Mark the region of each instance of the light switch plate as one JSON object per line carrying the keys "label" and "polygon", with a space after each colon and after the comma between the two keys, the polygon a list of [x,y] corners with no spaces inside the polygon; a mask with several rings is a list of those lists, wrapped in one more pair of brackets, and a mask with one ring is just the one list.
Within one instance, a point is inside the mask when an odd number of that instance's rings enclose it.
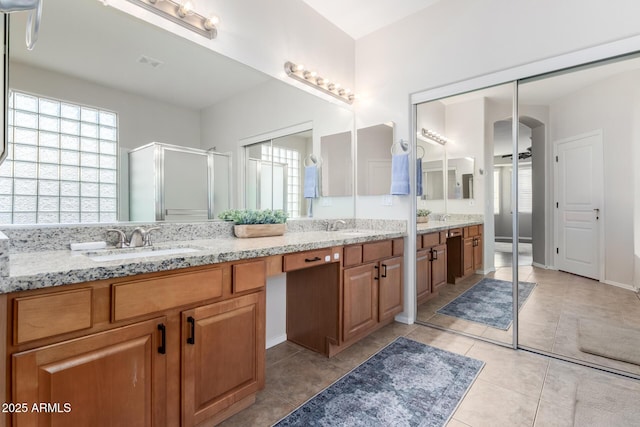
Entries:
{"label": "light switch plate", "polygon": [[384,195],[382,199],[382,205],[385,206],[392,206],[393,202],[393,199],[391,195]]}
{"label": "light switch plate", "polygon": [[338,253],[334,253],[334,260],[339,260],[340,258],[340,254]]}
{"label": "light switch plate", "polygon": [[331,257],[332,256],[328,255],[326,256],[325,257],[325,262],[329,262],[331,261]]}

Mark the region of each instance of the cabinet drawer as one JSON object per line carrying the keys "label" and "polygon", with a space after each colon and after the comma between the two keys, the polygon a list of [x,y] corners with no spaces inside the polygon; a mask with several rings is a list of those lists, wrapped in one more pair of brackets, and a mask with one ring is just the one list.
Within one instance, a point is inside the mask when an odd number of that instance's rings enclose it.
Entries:
{"label": "cabinet drawer", "polygon": [[440,244],[440,233],[429,233],[431,234],[426,234],[422,235],[422,248],[427,248]]}
{"label": "cabinet drawer", "polygon": [[288,254],[284,256],[283,266],[285,272],[321,265],[331,261],[331,255],[332,251],[330,247],[323,249],[308,251],[300,253]]}
{"label": "cabinet drawer", "polygon": [[112,285],[112,321],[119,321],[197,302],[208,300],[222,296],[223,290],[223,272],[221,268],[212,269],[180,274],[175,274],[143,280],[120,283]]}
{"label": "cabinet drawer", "polygon": [[393,252],[393,245],[392,240],[387,240],[385,241],[375,242],[363,244],[363,261],[364,263],[392,256]]}
{"label": "cabinet drawer", "polygon": [[480,233],[478,224],[473,226],[469,226],[464,228],[464,237],[474,237],[479,235]]}
{"label": "cabinet drawer", "polygon": [[350,246],[346,246],[344,249],[344,267],[353,266],[357,265],[362,264],[362,245],[354,245]]}
{"label": "cabinet drawer", "polygon": [[266,262],[263,260],[256,261],[232,265],[232,287],[233,293],[238,293],[261,288],[266,285]]}
{"label": "cabinet drawer", "polygon": [[38,339],[89,328],[92,326],[92,288],[84,288],[68,291],[57,292],[30,297],[18,298],[14,299],[14,334],[13,341],[15,345]]}
{"label": "cabinet drawer", "polygon": [[448,231],[448,238],[462,236],[462,229],[460,228],[453,228],[449,230]]}

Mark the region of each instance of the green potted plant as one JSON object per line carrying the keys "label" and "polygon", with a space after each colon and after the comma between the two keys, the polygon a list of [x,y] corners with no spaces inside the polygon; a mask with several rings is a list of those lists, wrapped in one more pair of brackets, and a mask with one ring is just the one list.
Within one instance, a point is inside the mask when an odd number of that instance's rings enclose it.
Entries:
{"label": "green potted plant", "polygon": [[234,233],[238,238],[261,237],[283,235],[286,230],[286,224],[287,216],[285,212],[281,210],[272,210],[268,209],[262,210],[257,210],[247,209],[245,210],[229,210],[221,212],[218,216],[221,219],[234,222]]}
{"label": "green potted plant", "polygon": [[417,209],[417,223],[424,223],[428,222],[429,218],[428,216],[431,214],[431,211],[427,209]]}

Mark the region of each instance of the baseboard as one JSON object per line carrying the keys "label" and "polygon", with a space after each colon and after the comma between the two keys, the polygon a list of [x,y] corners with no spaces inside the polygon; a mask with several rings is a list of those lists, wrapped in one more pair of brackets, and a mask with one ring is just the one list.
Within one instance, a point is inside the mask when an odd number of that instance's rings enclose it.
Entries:
{"label": "baseboard", "polygon": [[477,270],[476,269],[475,274],[483,275],[487,275],[488,274],[496,271],[494,267],[491,268],[483,270]]}
{"label": "baseboard", "polygon": [[410,325],[414,323],[414,319],[408,318],[410,317],[403,314],[399,314],[401,315],[397,315],[394,320],[397,322],[405,324]]}
{"label": "baseboard", "polygon": [[266,341],[266,349],[268,349],[277,345],[283,342],[287,341],[287,336],[288,335],[284,334],[276,337],[268,338]]}
{"label": "baseboard", "polygon": [[[509,237],[498,236],[494,236],[494,241],[502,243],[511,243],[513,242],[513,238]],[[520,238],[518,241],[521,243],[532,243],[532,239],[530,238]]]}
{"label": "baseboard", "polygon": [[545,269],[548,270],[557,270],[555,267],[538,263],[536,262],[532,262],[532,266],[539,268]]}
{"label": "baseboard", "polygon": [[625,284],[609,280],[603,280],[605,281],[600,282],[609,285],[614,286],[628,290],[635,292],[638,290],[632,285],[626,284]]}

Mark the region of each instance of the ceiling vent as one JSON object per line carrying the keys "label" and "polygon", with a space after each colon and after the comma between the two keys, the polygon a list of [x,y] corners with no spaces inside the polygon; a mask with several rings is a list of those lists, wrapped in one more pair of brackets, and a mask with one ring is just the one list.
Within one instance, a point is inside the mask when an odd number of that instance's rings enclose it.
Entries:
{"label": "ceiling vent", "polygon": [[160,68],[165,63],[157,59],[144,55],[137,59],[139,63],[148,65],[155,69]]}

